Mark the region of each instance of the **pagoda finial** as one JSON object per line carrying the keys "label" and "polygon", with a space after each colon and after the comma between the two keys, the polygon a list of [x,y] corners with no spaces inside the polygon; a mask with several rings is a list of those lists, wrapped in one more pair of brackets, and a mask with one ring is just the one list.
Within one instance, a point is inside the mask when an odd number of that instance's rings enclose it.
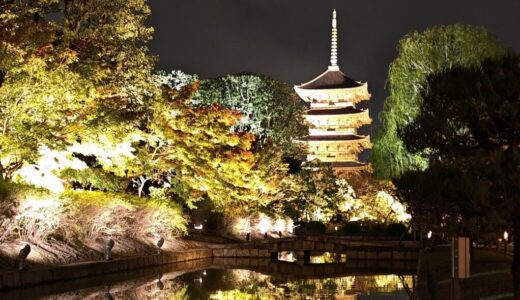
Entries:
{"label": "pagoda finial", "polygon": [[338,36],[337,25],[336,12],[335,8],[333,12],[332,29],[331,49],[331,53],[330,64],[329,69],[339,69],[338,64]]}

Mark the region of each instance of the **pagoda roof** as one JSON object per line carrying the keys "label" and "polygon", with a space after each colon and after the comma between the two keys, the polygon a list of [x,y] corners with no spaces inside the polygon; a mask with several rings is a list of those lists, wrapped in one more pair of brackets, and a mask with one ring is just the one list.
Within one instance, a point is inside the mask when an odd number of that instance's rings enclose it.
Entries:
{"label": "pagoda roof", "polygon": [[311,109],[307,111],[307,115],[334,115],[353,114],[361,113],[365,112],[365,110],[357,109],[351,106],[346,107],[330,109]]}
{"label": "pagoda roof", "polygon": [[319,135],[309,136],[307,140],[310,141],[351,141],[362,140],[366,138],[365,136],[353,135],[354,134],[349,134],[347,135]]}
{"label": "pagoda roof", "polygon": [[301,89],[308,90],[333,89],[356,88],[362,86],[363,84],[352,79],[347,76],[341,71],[336,67],[329,67],[329,69],[314,79],[306,83],[296,86]]}

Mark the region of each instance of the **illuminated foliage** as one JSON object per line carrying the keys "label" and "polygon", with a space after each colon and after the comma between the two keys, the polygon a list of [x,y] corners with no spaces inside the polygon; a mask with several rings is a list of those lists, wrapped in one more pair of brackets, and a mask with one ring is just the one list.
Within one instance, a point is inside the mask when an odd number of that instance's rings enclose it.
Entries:
{"label": "illuminated foliage", "polygon": [[154,58],[149,54],[146,44],[150,40],[153,30],[144,24],[150,12],[145,1],[96,1],[83,1],[48,1],[36,4],[27,0],[2,4],[1,26],[4,30],[1,42],[0,68],[2,76],[0,88],[0,118],[4,133],[0,140],[0,170],[4,178],[37,185],[41,182],[53,182],[53,186],[45,185],[54,191],[77,188],[115,192],[131,191],[139,196],[152,196],[151,188],[166,188],[168,197],[191,207],[198,201],[207,198],[213,201],[218,210],[230,205],[242,207],[255,200],[254,206],[268,200],[276,187],[278,176],[268,177],[273,168],[258,167],[264,158],[254,156],[250,150],[256,138],[245,132],[230,132],[230,128],[240,123],[241,114],[215,106],[195,108],[191,106],[191,96],[197,88],[186,80],[172,84],[171,75],[152,75]]}
{"label": "illuminated foliage", "polygon": [[250,74],[237,74],[213,79],[203,80],[200,88],[194,99],[194,103],[198,105],[206,105],[219,104],[227,108],[242,112],[243,118],[234,126],[234,130],[241,132],[247,131],[253,133],[257,138],[257,145],[254,150],[272,145],[283,150],[285,155],[291,155],[296,156],[302,153],[300,148],[295,144],[294,140],[305,136],[308,130],[303,117],[306,108],[289,85],[265,76]]}
{"label": "illuminated foliage", "polygon": [[[9,178],[26,163],[32,163],[37,157],[40,146],[44,145],[52,149],[58,149],[101,131],[115,139],[128,131],[129,123],[137,122],[146,106],[147,99],[153,96],[154,86],[150,79],[153,60],[145,46],[153,31],[143,24],[149,12],[144,1],[65,1],[61,6],[59,1],[47,1],[35,3],[30,1],[17,1],[0,3],[0,26],[2,33],[0,45],[0,121],[3,126],[0,144],[1,171],[4,178]],[[106,15],[107,11],[117,12]]]}
{"label": "illuminated foliage", "polygon": [[402,202],[398,196],[398,192],[391,182],[374,178],[371,174],[359,174],[356,176],[351,176],[348,181],[342,180],[338,183],[340,187],[341,200],[338,205],[339,212],[345,220],[352,221],[372,221],[380,223],[404,223],[409,221],[411,217],[406,206]]}
{"label": "illuminated foliage", "polygon": [[428,91],[428,76],[458,67],[473,67],[477,66],[486,59],[500,56],[505,52],[504,48],[488,33],[484,29],[459,24],[447,26],[436,26],[423,32],[411,32],[401,39],[398,46],[398,56],[390,65],[388,77],[388,84],[390,95],[385,101],[384,107],[380,116],[381,126],[375,138],[371,159],[377,176],[383,178],[399,177],[402,173],[408,170],[421,170],[427,166],[427,158],[420,152],[409,152],[402,140],[401,132],[407,125],[415,120],[423,104],[423,92]]}
{"label": "illuminated foliage", "polygon": [[157,196],[150,200],[124,194],[82,191],[70,191],[60,194],[51,193],[42,189],[40,190],[21,185],[15,185],[3,182],[1,186],[3,191],[1,196],[2,218],[0,225],[0,239],[21,238],[36,242],[58,237],[72,241],[77,239],[82,240],[94,239],[102,237],[112,237],[123,236],[143,239],[163,237],[167,238],[186,232],[187,226],[181,207],[166,199]]}
{"label": "illuminated foliage", "polygon": [[318,221],[328,221],[336,212],[338,203],[341,198],[339,191],[339,185],[331,167],[314,161],[304,164],[298,173],[290,175],[290,182],[284,191],[285,198],[270,203],[269,211],[276,211],[287,215],[295,220]]}

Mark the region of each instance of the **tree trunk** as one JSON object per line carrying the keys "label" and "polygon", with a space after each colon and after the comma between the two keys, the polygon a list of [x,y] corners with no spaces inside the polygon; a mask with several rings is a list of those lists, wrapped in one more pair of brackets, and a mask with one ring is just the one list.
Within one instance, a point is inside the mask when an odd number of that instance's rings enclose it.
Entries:
{"label": "tree trunk", "polygon": [[514,299],[520,299],[520,242],[519,244],[520,238],[520,220],[518,215],[514,216],[513,225],[514,226],[513,231],[513,237],[514,245],[513,243],[514,251],[514,255],[512,268],[513,278],[513,283]]}

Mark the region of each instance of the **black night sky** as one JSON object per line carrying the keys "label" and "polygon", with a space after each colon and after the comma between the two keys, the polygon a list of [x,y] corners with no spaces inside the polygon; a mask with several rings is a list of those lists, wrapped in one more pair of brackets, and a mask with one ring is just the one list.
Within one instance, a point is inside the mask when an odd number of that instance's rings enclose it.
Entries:
{"label": "black night sky", "polygon": [[368,81],[372,99],[368,104],[375,125],[387,93],[384,86],[389,63],[395,58],[397,41],[405,34],[413,30],[421,30],[437,24],[451,24],[460,22],[484,27],[497,36],[502,43],[516,50],[520,51],[520,0],[445,0],[429,1],[407,0],[377,0],[361,1],[339,0],[186,0],[151,0],[152,12],[151,25],[156,29],[151,51],[160,56],[158,68],[165,70],[182,70],[188,73],[195,73],[204,78],[239,72],[249,72],[265,74],[293,85],[313,79],[328,67],[331,19],[333,7],[338,10],[339,44],[339,63],[343,72],[355,80]]}

